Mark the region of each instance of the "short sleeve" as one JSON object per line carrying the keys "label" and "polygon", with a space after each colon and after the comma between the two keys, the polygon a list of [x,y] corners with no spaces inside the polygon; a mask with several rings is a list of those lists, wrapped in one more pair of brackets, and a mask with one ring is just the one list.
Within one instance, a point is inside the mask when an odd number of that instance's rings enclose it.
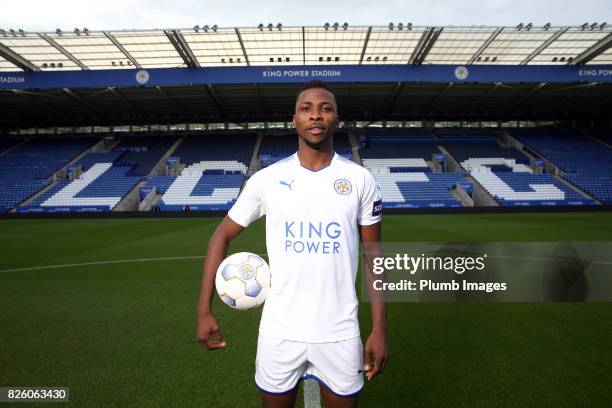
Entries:
{"label": "short sleeve", "polygon": [[264,189],[261,174],[256,173],[248,180],[246,184],[235,203],[229,211],[228,216],[235,222],[244,227],[246,227],[251,223],[261,217],[265,214]]}
{"label": "short sleeve", "polygon": [[365,170],[364,184],[362,194],[360,200],[360,210],[358,220],[358,225],[370,225],[381,221],[382,216],[382,196],[381,191],[374,178],[369,171]]}

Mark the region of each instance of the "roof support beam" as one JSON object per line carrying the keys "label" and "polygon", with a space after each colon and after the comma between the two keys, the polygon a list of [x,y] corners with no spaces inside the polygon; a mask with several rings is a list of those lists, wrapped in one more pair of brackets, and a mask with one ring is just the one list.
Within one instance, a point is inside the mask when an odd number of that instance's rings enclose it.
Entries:
{"label": "roof support beam", "polygon": [[449,82],[444,88],[441,92],[434,96],[429,104],[427,109],[430,111],[434,111],[439,105],[438,103],[442,97],[443,98],[446,95],[447,91],[451,89],[454,85],[454,82]]}
{"label": "roof support beam", "polygon": [[221,115],[223,119],[229,120],[229,116],[225,110],[218,97],[212,85],[206,85],[206,88],[208,95]]}
{"label": "roof support beam", "polygon": [[359,65],[361,65],[363,61],[365,55],[369,40],[372,29],[371,25],[368,29],[362,50],[362,52],[360,58]]}
{"label": "roof support beam", "polygon": [[305,28],[306,27],[302,26],[302,47],[303,61],[303,65],[306,65],[306,55],[305,32]]}
{"label": "roof support beam", "polygon": [[[550,111],[554,111],[559,108],[561,108],[568,102],[572,99],[580,95],[594,87],[600,83],[594,82],[585,84],[581,84],[574,87],[575,91],[567,96],[560,98],[558,98],[556,102],[549,107]],[[562,88],[563,91],[568,88]]]}
{"label": "roof support beam", "polygon": [[240,32],[238,28],[235,28],[235,31],[239,41],[245,59],[248,67],[249,65],[250,67],[250,62],[245,48],[244,43],[241,36]]}
{"label": "roof support beam", "polygon": [[106,117],[107,115],[98,108],[91,103],[84,100],[78,95],[76,94],[71,90],[67,88],[62,88],[62,90],[69,98],[93,112],[101,117]]}
{"label": "roof support beam", "polygon": [[180,99],[175,98],[175,97],[168,94],[163,88],[159,86],[155,86],[155,87],[159,93],[163,96],[166,101],[179,108],[184,112],[188,110],[183,102],[182,103]]}
{"label": "roof support beam", "polygon": [[438,37],[442,33],[443,28],[437,28],[431,27],[430,29],[424,32],[415,49],[412,54],[408,64],[419,65],[424,61],[428,53],[433,46]]}
{"label": "roof support beam", "polygon": [[253,83],[254,86],[258,101],[258,114],[264,114],[262,113],[266,111],[266,109],[263,98],[262,98],[260,90],[258,85],[256,84],[258,83]]}
{"label": "roof support beam", "polygon": [[111,33],[107,32],[103,32],[104,35],[123,53],[132,63],[135,67],[141,69],[142,67],[136,60]]}
{"label": "roof support beam", "polygon": [[477,59],[495,39],[499,34],[503,31],[504,27],[500,27],[492,33],[489,37],[481,46],[466,64],[473,64]]}
{"label": "roof support beam", "polygon": [[604,52],[612,46],[612,33],[610,33],[605,37],[599,41],[591,47],[584,51],[580,54],[568,64],[573,65],[583,65],[585,64],[599,55]]}
{"label": "roof support beam", "polygon": [[130,101],[123,95],[114,87],[108,87],[107,90],[119,99],[126,105],[131,108],[134,109],[136,108],[132,102]]}
{"label": "roof support beam", "polygon": [[78,59],[71,53],[53,39],[46,34],[40,33],[39,36],[46,41],[52,46],[73,62],[83,70],[88,70],[90,69]]}
{"label": "roof support beam", "polygon": [[392,95],[389,99],[383,111],[384,116],[385,115],[392,112],[396,104],[396,103],[404,88],[404,83],[402,82],[397,82],[394,88]]}
{"label": "roof support beam", "polygon": [[526,65],[538,55],[552,43],[556,40],[571,27],[566,27],[556,32],[543,43],[535,50],[528,56],[522,61],[518,65]]}
{"label": "roof support beam", "polygon": [[[14,92],[13,93],[21,97],[26,99],[31,103],[35,104],[36,105],[40,108],[46,113],[50,113],[48,111],[50,106],[53,106],[50,104],[45,104],[40,101],[36,93],[29,92],[20,90],[14,90],[16,89],[10,91]],[[53,109],[54,113],[56,113],[55,108]]]}
{"label": "roof support beam", "polygon": [[[549,84],[546,82],[541,82],[533,87],[523,95],[516,99],[513,103],[509,103],[506,107],[505,111],[508,112],[512,110],[516,107],[522,105],[526,101],[530,99],[537,93],[541,91],[544,87]],[[503,86],[507,87],[506,85]]]}
{"label": "roof support beam", "polygon": [[193,53],[189,46],[180,32],[176,30],[164,30],[164,32],[176,50],[183,60],[186,66],[190,68],[199,68],[200,66],[199,62]]}
{"label": "roof support beam", "polygon": [[23,70],[28,72],[32,72],[41,71],[39,67],[4,45],[5,44],[0,43],[0,56],[18,67]]}

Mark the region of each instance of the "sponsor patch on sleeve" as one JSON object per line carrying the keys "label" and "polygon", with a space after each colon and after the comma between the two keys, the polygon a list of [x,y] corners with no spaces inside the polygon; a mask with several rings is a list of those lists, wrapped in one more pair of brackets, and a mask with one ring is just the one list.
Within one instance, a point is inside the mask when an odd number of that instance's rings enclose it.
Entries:
{"label": "sponsor patch on sleeve", "polygon": [[382,199],[375,201],[373,204],[372,216],[378,216],[382,214]]}

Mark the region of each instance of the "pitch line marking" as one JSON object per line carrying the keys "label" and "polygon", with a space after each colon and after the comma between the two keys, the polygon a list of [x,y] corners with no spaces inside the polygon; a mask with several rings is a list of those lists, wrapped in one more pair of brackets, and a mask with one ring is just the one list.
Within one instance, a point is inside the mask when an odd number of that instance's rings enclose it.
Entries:
{"label": "pitch line marking", "polygon": [[[206,257],[202,255],[198,256],[192,256],[170,257],[146,258],[115,260],[89,262],[66,264],[50,265],[46,265],[0,270],[0,273],[20,272],[25,271],[40,270],[57,269],[73,267],[101,265],[124,263],[145,262],[160,261],[179,260],[198,259],[202,259]],[[255,254],[261,256],[265,256],[268,254]]]}

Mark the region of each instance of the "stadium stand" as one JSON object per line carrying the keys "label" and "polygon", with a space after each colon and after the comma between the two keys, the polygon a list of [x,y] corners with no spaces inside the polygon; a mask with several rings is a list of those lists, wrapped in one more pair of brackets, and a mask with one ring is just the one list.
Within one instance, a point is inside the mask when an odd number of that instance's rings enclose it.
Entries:
{"label": "stadium stand", "polygon": [[99,139],[89,138],[59,138],[55,139],[34,139],[0,156],[0,197],[0,212],[5,212],[16,207],[22,202],[50,184],[49,177],[82,152],[96,143]]}
{"label": "stadium stand", "polygon": [[529,166],[529,158],[518,150],[513,148],[501,147],[492,135],[484,135],[454,134],[456,135],[438,135],[440,144],[501,206],[560,205],[581,205],[594,204],[594,201],[586,198],[549,174],[535,174]]}
{"label": "stadium stand", "polygon": [[461,203],[452,193],[453,188],[459,183],[468,183],[461,173],[433,173],[428,163],[434,154],[440,153],[436,146],[437,142],[430,136],[418,134],[365,134],[360,136],[362,147],[360,152],[364,166],[370,170],[380,186],[383,198],[383,204],[384,208],[460,207]]}
{"label": "stadium stand", "polygon": [[141,176],[132,174],[133,166],[117,166],[112,163],[95,163],[77,179],[72,181],[62,181],[28,205],[18,209],[22,212],[32,212],[37,211],[60,212],[74,211],[78,212],[91,211],[109,211],[118,204],[125,195],[141,180]]}
{"label": "stadium stand", "polygon": [[[599,142],[574,132],[553,132],[542,131],[538,132],[520,132],[514,133],[515,137],[559,168],[561,172],[560,176],[577,186],[603,203],[612,204],[612,149]],[[605,136],[599,136],[605,140]]]}
{"label": "stadium stand", "polygon": [[[259,152],[259,159],[260,167],[266,167],[295,153],[298,147],[297,135],[268,135],[263,140]],[[341,132],[334,134],[334,149],[338,154],[352,161],[352,152],[350,142],[346,133]]]}
{"label": "stadium stand", "polygon": [[81,166],[84,172],[78,179],[71,181],[62,181],[28,204],[17,209],[21,212],[58,212],[73,211],[77,212],[92,211],[110,211],[148,174],[174,142],[176,138],[155,138],[145,139],[128,137],[124,139],[110,152],[101,151],[88,153],[72,166]]}
{"label": "stadium stand", "polygon": [[9,149],[21,142],[20,140],[0,140],[0,156],[4,153]]}
{"label": "stadium stand", "polygon": [[150,173],[153,168],[166,151],[171,147],[176,140],[175,138],[165,137],[163,138],[133,138],[123,139],[120,144],[113,149],[113,153],[120,153],[119,165],[135,165],[132,173],[144,176]]}
{"label": "stadium stand", "polygon": [[124,153],[122,152],[91,152],[88,153],[75,163],[74,166],[81,166],[84,171],[88,170],[90,168],[94,165],[98,163],[113,163],[119,159]]}
{"label": "stadium stand", "polygon": [[173,157],[180,159],[179,167],[185,166],[181,171],[179,176],[162,176],[152,177],[143,188],[146,190],[155,186],[157,194],[161,194],[161,201],[152,208],[156,210],[224,210],[229,209],[238,196],[248,170],[256,139],[254,134],[244,135],[226,134],[221,137],[214,137],[192,136],[186,138],[173,153]]}

